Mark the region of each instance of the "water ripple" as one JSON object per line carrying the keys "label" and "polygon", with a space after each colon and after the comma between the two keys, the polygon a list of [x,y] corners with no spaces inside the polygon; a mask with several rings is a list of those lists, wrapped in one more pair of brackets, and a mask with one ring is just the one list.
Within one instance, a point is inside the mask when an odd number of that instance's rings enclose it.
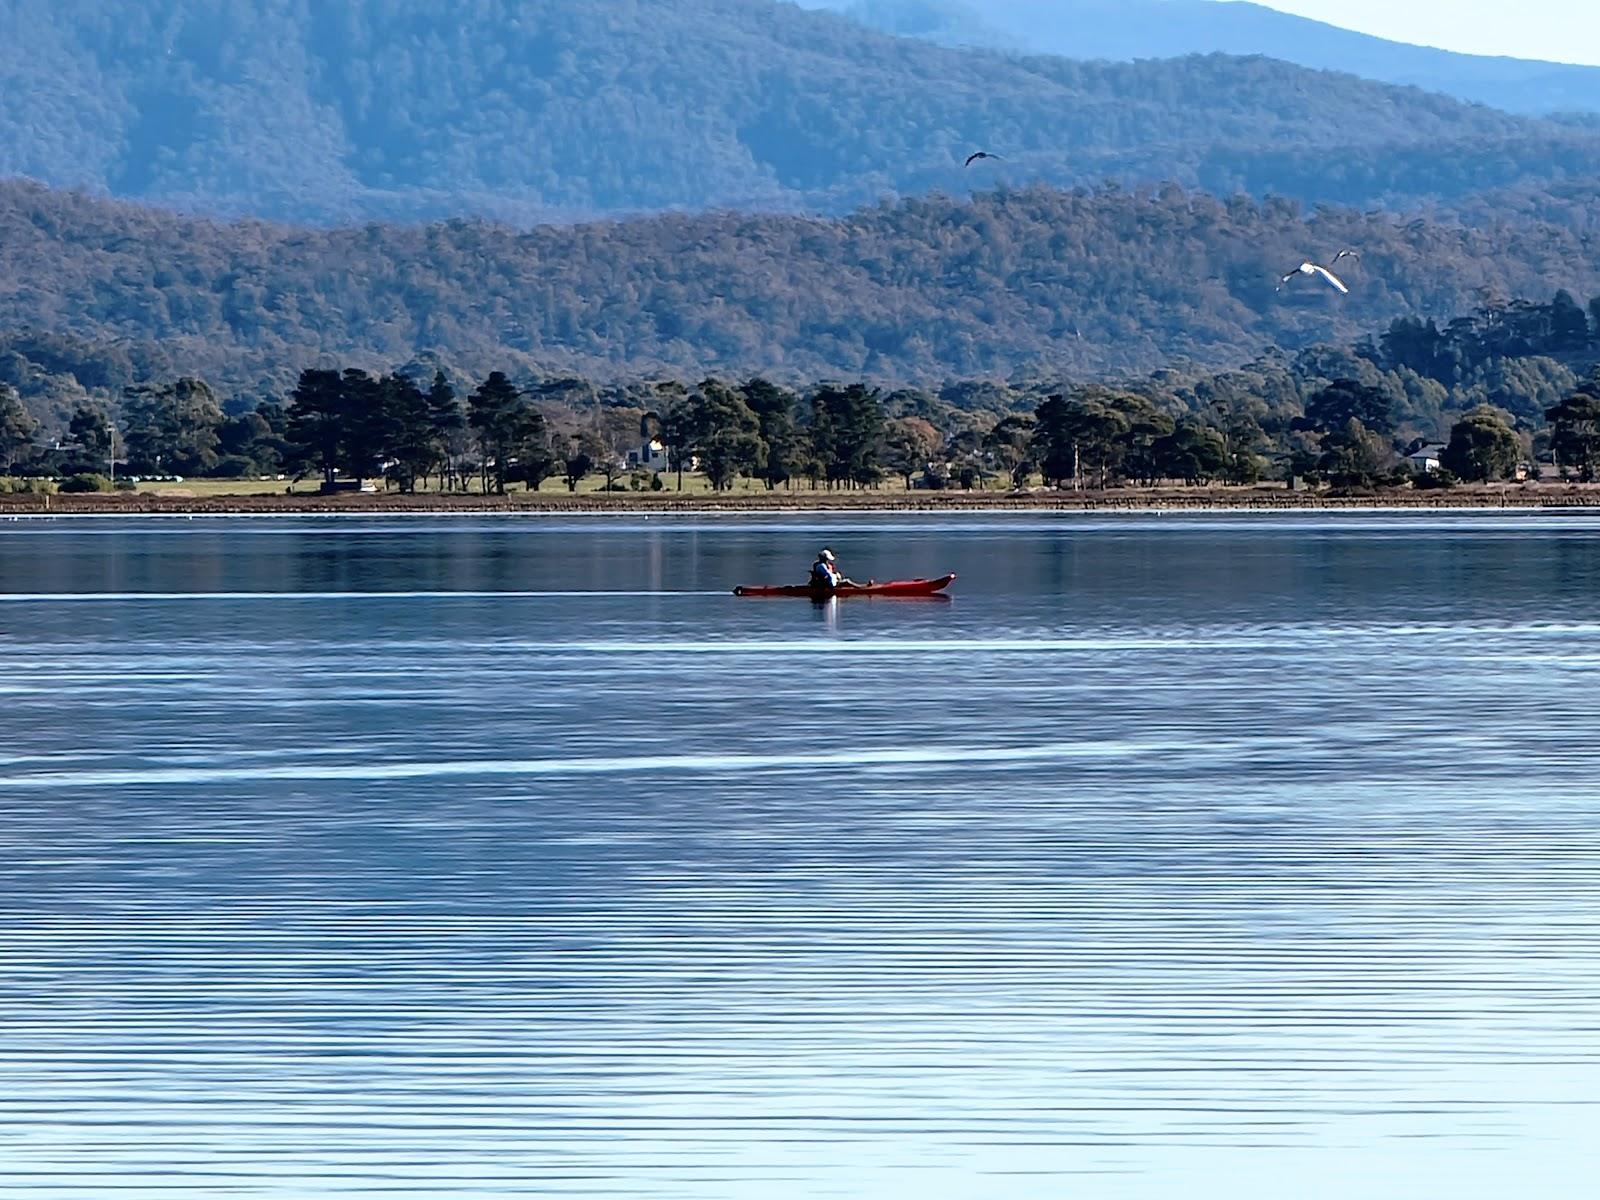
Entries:
{"label": "water ripple", "polygon": [[[744,520],[20,522],[0,529],[5,605],[7,735],[0,747],[0,1193],[7,1197],[937,1197],[1587,1197],[1600,1162],[1600,789],[1592,749],[1600,524],[1587,517],[1049,518]],[[802,567],[820,535],[872,573],[961,574],[949,606],[741,604],[726,589]]]}

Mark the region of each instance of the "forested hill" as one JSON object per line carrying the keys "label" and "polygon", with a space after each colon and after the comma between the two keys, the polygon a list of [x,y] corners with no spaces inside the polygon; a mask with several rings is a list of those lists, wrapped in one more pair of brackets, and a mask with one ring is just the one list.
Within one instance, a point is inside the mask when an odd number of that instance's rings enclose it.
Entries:
{"label": "forested hill", "polygon": [[[1467,217],[1410,218],[1328,207],[1303,214],[1289,201],[1220,200],[1172,187],[1155,194],[1040,188],[881,205],[840,219],[714,214],[519,230],[475,222],[320,230],[257,223],[221,224],[16,183],[0,186],[0,334],[25,328],[119,345],[118,355],[138,354],[138,375],[199,374],[228,389],[274,393],[320,356],[385,369],[429,351],[465,370],[578,371],[596,378],[766,373],[788,381],[842,376],[896,382],[1040,371],[1087,380],[1182,361],[1227,366],[1272,345],[1288,348],[1347,339],[1406,315],[1447,318],[1492,296],[1546,298],[1562,287],[1584,300],[1600,291],[1600,191],[1590,182],[1559,191],[1481,198]],[[1275,292],[1278,276],[1309,256],[1325,259],[1343,246],[1361,249],[1347,298],[1309,279]]]}
{"label": "forested hill", "polygon": [[[1593,170],[1600,138],[1593,129],[1517,117],[1423,93],[1259,59],[1202,57],[1160,62],[1090,63],[959,50],[874,32],[837,16],[764,0],[351,0],[333,4],[247,0],[0,0],[0,174],[210,212],[308,221],[486,215],[513,221],[682,208],[845,212],[883,196],[1006,184],[1176,180],[1224,194],[1240,189],[1352,204],[1458,195]],[[964,155],[981,145],[1007,160],[963,171]]]}

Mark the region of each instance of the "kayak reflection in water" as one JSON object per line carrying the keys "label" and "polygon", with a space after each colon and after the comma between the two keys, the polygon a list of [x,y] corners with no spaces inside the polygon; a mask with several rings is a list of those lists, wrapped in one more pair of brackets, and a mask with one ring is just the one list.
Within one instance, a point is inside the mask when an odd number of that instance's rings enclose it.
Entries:
{"label": "kayak reflection in water", "polygon": [[857,587],[861,586],[843,575],[836,565],[836,558],[831,549],[824,547],[811,567],[810,585],[818,591],[831,593],[842,586]]}

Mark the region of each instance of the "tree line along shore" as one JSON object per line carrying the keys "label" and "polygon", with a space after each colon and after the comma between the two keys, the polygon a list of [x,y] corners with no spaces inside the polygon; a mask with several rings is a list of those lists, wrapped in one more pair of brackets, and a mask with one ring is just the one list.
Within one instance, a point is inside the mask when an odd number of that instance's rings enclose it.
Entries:
{"label": "tree line along shore", "polygon": [[240,406],[195,377],[127,386],[114,403],[79,400],[52,436],[8,384],[0,384],[0,493],[86,494],[207,479],[207,491],[368,490],[368,502],[431,492],[438,496],[530,494],[772,493],[861,496],[880,491],[981,493],[1247,489],[1269,482],[1312,492],[1437,491],[1504,480],[1591,483],[1600,456],[1600,305],[1590,314],[1564,291],[1548,302],[1493,302],[1446,324],[1407,318],[1349,346],[1315,346],[1294,354],[1272,349],[1232,371],[1190,373],[1173,369],[1102,383],[968,381],[894,390],[829,380],[794,389],[764,378],[599,382],[575,376],[522,378],[495,370],[477,382],[448,370],[305,369],[284,397]]}

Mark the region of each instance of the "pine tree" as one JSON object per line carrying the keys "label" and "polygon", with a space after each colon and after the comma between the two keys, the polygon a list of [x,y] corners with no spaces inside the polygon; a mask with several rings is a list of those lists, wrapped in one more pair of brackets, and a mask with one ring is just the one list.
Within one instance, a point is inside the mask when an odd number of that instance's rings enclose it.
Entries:
{"label": "pine tree", "polygon": [[879,459],[882,449],[885,418],[879,391],[861,384],[844,387],[823,385],[812,396],[811,436],[813,452],[821,463],[830,487],[840,484],[863,486],[876,482],[881,474]]}
{"label": "pine tree", "polygon": [[518,430],[519,411],[524,405],[523,394],[503,372],[495,371],[469,396],[467,422],[477,438],[481,457],[481,487],[486,494],[492,485],[496,494],[504,494],[508,468]]}
{"label": "pine tree", "polygon": [[802,467],[804,456],[804,442],[796,423],[797,398],[793,392],[778,386],[763,378],[757,377],[747,382],[740,390],[744,402],[756,415],[759,426],[759,435],[766,447],[766,460],[760,474],[769,490],[780,484],[786,484]]}
{"label": "pine tree", "polygon": [[383,473],[396,437],[396,423],[388,407],[388,391],[386,381],[375,378],[360,370],[347,369],[341,378],[344,446],[343,450],[344,468],[358,480]]}
{"label": "pine tree", "polygon": [[454,389],[441,370],[436,372],[427,397],[429,427],[437,455],[436,461],[440,468],[442,486],[447,489],[455,487],[458,445],[460,437],[466,426],[466,419]]}
{"label": "pine tree", "polygon": [[439,445],[434,433],[429,399],[408,376],[393,373],[382,381],[382,402],[389,434],[388,457],[395,463],[395,474],[405,492],[415,492],[417,477],[426,475],[439,458]]}
{"label": "pine tree", "polygon": [[298,460],[321,471],[324,477],[324,487],[331,488],[342,465],[345,421],[344,394],[340,373],[335,370],[308,369],[301,372],[297,386],[291,397],[287,429],[287,436]]}

